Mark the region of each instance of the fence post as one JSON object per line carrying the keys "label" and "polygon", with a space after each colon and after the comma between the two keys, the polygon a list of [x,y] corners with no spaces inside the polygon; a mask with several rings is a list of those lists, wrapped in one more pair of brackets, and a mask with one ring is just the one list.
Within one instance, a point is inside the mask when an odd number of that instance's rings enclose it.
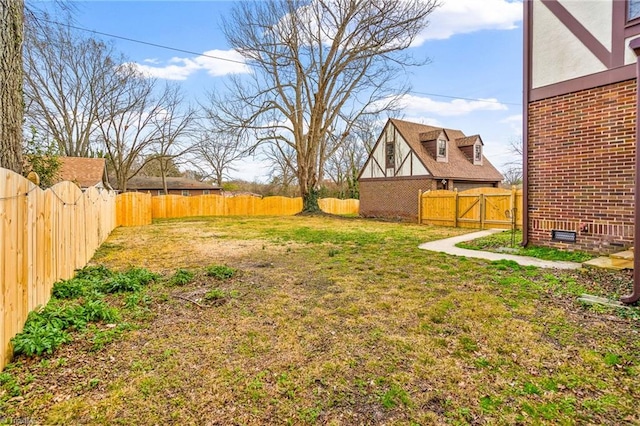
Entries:
{"label": "fence post", "polygon": [[458,227],[459,206],[459,198],[458,189],[456,188],[454,188],[455,198],[455,210],[454,223],[454,227]]}
{"label": "fence post", "polygon": [[485,213],[485,203],[484,194],[480,194],[479,200],[480,204],[479,208],[480,210],[480,229],[482,230],[484,229]]}
{"label": "fence post", "polygon": [[421,224],[422,216],[422,191],[423,190],[419,189],[418,194],[418,224]]}

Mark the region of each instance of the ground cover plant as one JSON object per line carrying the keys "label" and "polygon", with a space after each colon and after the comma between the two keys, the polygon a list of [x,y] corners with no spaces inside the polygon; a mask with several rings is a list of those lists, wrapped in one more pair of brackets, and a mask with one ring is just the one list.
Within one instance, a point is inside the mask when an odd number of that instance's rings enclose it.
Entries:
{"label": "ground cover plant", "polygon": [[534,246],[522,247],[522,231],[515,231],[514,236],[510,230],[483,237],[470,241],[462,242],[457,244],[458,247],[475,250],[481,250],[495,252],[506,252],[513,254],[534,257],[546,260],[570,261],[581,263],[593,258],[593,255],[581,251],[569,250],[562,250],[551,248]]}
{"label": "ground cover plant", "polygon": [[[135,266],[159,274],[159,278],[136,291],[108,295],[130,325],[97,348],[79,337],[42,357],[19,357],[0,376],[0,419],[27,419],[37,424],[494,424],[634,424],[639,422],[637,378],[640,372],[640,314],[637,309],[614,310],[580,305],[575,297],[583,292],[615,298],[630,290],[631,275],[588,270],[567,272],[521,267],[511,261],[487,262],[418,250],[419,243],[460,234],[465,230],[329,217],[295,217],[287,218],[198,218],[160,221],[144,228],[117,228],[93,261],[116,273]],[[138,314],[129,313],[127,306],[138,307]]]}

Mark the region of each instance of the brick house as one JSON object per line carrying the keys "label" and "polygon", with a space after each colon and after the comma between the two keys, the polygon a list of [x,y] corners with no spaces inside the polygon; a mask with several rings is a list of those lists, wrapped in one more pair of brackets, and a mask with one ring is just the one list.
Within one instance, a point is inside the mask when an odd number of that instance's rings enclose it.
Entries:
{"label": "brick house", "polygon": [[524,242],[536,245],[576,248],[596,253],[609,253],[634,244],[634,169],[636,149],[637,58],[633,48],[634,39],[640,35],[640,0],[563,1],[557,0],[525,0],[524,5],[524,122],[523,126],[525,222]]}
{"label": "brick house", "polygon": [[461,191],[481,187],[496,187],[504,178],[486,158],[483,153],[483,141],[479,135],[467,136],[459,130],[441,128],[391,118],[386,124],[359,175],[360,203],[360,212],[361,216],[398,218],[417,220],[419,191],[456,188]]}
{"label": "brick house", "polygon": [[171,194],[172,195],[194,196],[199,195],[222,195],[222,188],[213,185],[213,184],[185,178],[181,177],[167,177],[166,179],[168,194],[165,193],[161,177],[146,177],[138,176],[130,179],[127,183],[127,192],[147,192],[154,196]]}

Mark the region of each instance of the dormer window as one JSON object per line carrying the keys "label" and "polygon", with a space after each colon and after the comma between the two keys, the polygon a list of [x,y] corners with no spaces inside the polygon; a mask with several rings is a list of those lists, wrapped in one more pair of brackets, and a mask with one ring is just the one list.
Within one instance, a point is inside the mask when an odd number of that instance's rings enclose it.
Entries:
{"label": "dormer window", "polygon": [[439,139],[437,143],[437,154],[438,158],[446,158],[447,154],[447,147],[446,140]]}
{"label": "dormer window", "polygon": [[482,161],[482,146],[480,143],[476,143],[474,146],[474,164],[480,164]]}

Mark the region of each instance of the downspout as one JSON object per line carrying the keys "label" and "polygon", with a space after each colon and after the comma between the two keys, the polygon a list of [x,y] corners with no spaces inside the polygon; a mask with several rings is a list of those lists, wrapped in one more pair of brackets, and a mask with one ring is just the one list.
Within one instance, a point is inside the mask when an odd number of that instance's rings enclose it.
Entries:
{"label": "downspout", "polygon": [[522,224],[523,232],[522,246],[527,246],[529,238],[529,223],[528,170],[528,112],[529,96],[531,85],[530,58],[531,47],[530,42],[531,25],[532,25],[531,1],[525,0],[523,3],[524,12],[523,13],[523,107],[522,151],[523,150],[522,166],[523,198]]}
{"label": "downspout", "polygon": [[[640,39],[635,39],[630,42],[629,46],[633,50],[636,57],[636,129],[635,170],[634,201],[634,246],[639,248],[640,242],[640,151],[639,147],[640,135],[640,91],[638,85],[640,81]],[[640,299],[640,256],[635,253],[633,264],[633,285],[632,294],[620,298],[621,302],[628,304],[632,304]]]}

